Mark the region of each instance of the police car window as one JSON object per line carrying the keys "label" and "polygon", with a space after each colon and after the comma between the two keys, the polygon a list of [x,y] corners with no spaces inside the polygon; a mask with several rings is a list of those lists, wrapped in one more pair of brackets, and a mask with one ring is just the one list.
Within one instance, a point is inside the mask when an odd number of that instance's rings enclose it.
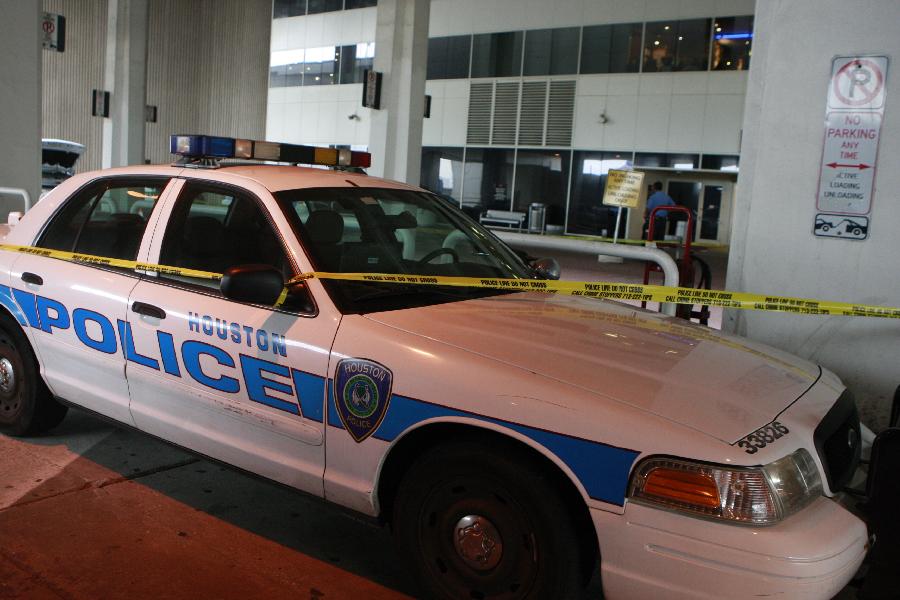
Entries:
{"label": "police car window", "polygon": [[[528,267],[498,239],[459,211],[430,194],[406,190],[366,188],[311,188],[277,192],[275,195],[295,229],[316,269],[329,272],[362,272],[485,277],[522,278],[531,276]],[[356,312],[358,302],[370,294],[355,283],[330,279],[325,285],[343,311]],[[397,294],[411,295],[408,286]]]}
{"label": "police car window", "polygon": [[155,180],[146,182],[133,181],[125,182],[105,182],[99,186],[94,186],[78,193],[69,200],[53,219],[36,245],[41,247],[128,260],[136,259],[142,236],[153,208],[168,181]]}
{"label": "police car window", "polygon": [[[247,195],[229,190],[208,188],[200,184],[189,183],[184,188],[169,219],[161,250],[160,263],[164,265],[221,273],[233,266],[249,264],[269,264],[280,271],[286,280],[294,275],[279,238],[256,200]],[[165,278],[218,291],[219,281],[166,274]],[[282,309],[308,313],[309,299],[304,293],[288,298]]]}

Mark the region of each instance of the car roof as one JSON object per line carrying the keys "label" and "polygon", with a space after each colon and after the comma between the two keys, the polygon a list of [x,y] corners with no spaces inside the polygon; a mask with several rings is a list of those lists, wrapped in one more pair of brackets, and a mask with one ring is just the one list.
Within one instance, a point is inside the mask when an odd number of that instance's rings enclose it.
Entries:
{"label": "car roof", "polygon": [[178,165],[144,165],[106,169],[83,174],[91,178],[106,176],[141,175],[193,178],[216,181],[216,180],[232,182],[235,175],[258,183],[272,192],[301,188],[338,187],[372,187],[418,191],[425,191],[418,187],[407,184],[353,172],[286,165],[229,163],[216,168],[188,168]]}

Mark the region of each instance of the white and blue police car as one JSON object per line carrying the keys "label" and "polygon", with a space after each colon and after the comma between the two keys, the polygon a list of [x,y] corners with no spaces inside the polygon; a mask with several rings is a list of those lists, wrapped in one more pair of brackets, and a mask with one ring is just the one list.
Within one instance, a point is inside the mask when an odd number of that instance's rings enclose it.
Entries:
{"label": "white and blue police car", "polygon": [[608,598],[830,598],[852,578],[867,552],[867,526],[835,500],[857,467],[861,429],[852,397],[833,373],[772,348],[611,301],[527,291],[341,279],[340,273],[380,273],[508,279],[534,279],[534,269],[480,225],[422,189],[345,170],[233,162],[229,158],[366,167],[365,153],[204,136],[172,136],[173,151],[183,159],[171,166],[137,166],[77,175],[59,185],[10,229],[0,250],[0,428],[9,434],[37,434],[61,422],[70,404],[389,523],[426,596],[441,598],[576,598],[598,568]]}

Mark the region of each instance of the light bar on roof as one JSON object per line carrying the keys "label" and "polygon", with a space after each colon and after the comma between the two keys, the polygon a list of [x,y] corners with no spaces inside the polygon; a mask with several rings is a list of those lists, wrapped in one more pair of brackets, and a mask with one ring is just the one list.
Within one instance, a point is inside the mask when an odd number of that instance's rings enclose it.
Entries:
{"label": "light bar on roof", "polygon": [[277,162],[311,164],[329,166],[348,166],[366,168],[371,167],[371,155],[366,152],[271,142],[202,135],[172,135],[170,139],[170,153],[192,160],[230,158],[264,160]]}

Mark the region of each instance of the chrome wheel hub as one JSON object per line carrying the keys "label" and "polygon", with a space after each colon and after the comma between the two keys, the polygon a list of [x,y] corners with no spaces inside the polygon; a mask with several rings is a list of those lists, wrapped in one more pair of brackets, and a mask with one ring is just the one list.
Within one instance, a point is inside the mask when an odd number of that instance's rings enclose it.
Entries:
{"label": "chrome wheel hub", "polygon": [[477,515],[468,515],[461,518],[454,527],[453,539],[456,550],[465,563],[476,570],[485,571],[496,567],[500,562],[502,555],[502,540],[495,526],[487,518]]}
{"label": "chrome wheel hub", "polygon": [[11,392],[15,386],[15,372],[12,363],[5,357],[0,359],[0,392],[7,393]]}

